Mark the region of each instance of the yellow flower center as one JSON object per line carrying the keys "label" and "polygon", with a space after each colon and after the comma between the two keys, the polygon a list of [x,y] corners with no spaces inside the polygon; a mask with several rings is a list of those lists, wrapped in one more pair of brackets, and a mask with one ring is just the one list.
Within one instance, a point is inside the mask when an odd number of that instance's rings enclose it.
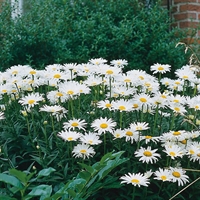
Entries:
{"label": "yellow flower center", "polygon": [[178,131],[176,131],[172,133],[174,134],[172,135],[178,136],[176,135],[180,135],[182,134]]}
{"label": "yellow flower center", "polygon": [[139,76],[140,79],[143,80],[144,80],[144,77],[143,76]]}
{"label": "yellow flower center", "polygon": [[186,144],[187,142],[187,140],[185,139],[181,141],[182,144]]}
{"label": "yellow flower center", "polygon": [[174,99],[173,102],[178,103],[179,103],[179,100],[178,99]]}
{"label": "yellow flower center", "polygon": [[133,108],[138,108],[139,107],[138,104],[133,104]]}
{"label": "yellow flower center", "polygon": [[5,93],[8,91],[5,89],[3,89],[2,92]]}
{"label": "yellow flower center", "polygon": [[84,149],[83,149],[79,151],[81,152],[79,153],[85,154],[87,151]]}
{"label": "yellow flower center", "polygon": [[114,73],[113,72],[112,70],[107,70],[106,73],[110,75]]}
{"label": "yellow flower center", "polygon": [[140,101],[144,103],[148,101],[147,100],[146,98],[140,98]]}
{"label": "yellow flower center", "polygon": [[56,95],[57,96],[61,97],[62,96],[64,95],[60,92],[57,92]]}
{"label": "yellow flower center", "polygon": [[142,126],[138,126],[137,125],[136,130],[143,130]]}
{"label": "yellow flower center", "polygon": [[32,104],[31,105],[35,103],[35,100],[30,100],[29,99],[28,104]]}
{"label": "yellow flower center", "polygon": [[68,137],[68,139],[67,137],[68,141],[72,141],[73,139],[73,137]]}
{"label": "yellow flower center", "polygon": [[116,138],[119,138],[120,136],[119,132],[118,134],[117,132],[115,135]]}
{"label": "yellow flower center", "polygon": [[110,102],[109,104],[108,102],[105,106],[108,108],[112,107],[111,106]]}
{"label": "yellow flower center", "polygon": [[119,110],[126,110],[126,107],[124,106],[119,106]]}
{"label": "yellow flower center", "polygon": [[34,70],[30,71],[29,73],[32,75],[36,74],[36,71]]}
{"label": "yellow flower center", "polygon": [[172,155],[174,157],[176,155],[175,152],[171,152],[169,153],[171,157]]}
{"label": "yellow flower center", "polygon": [[60,74],[55,74],[54,77],[55,78],[59,79],[61,76]]}
{"label": "yellow flower center", "polygon": [[143,155],[147,157],[151,157],[152,155],[153,154],[149,151],[145,151],[144,150]]}
{"label": "yellow flower center", "polygon": [[126,134],[128,136],[133,136],[133,132],[129,131],[127,131]]}
{"label": "yellow flower center", "polygon": [[72,95],[75,93],[71,90],[70,90],[66,92],[68,93],[66,94]]}
{"label": "yellow flower center", "polygon": [[166,95],[161,95],[161,99],[162,98],[166,99],[167,98]]}
{"label": "yellow flower center", "polygon": [[150,87],[152,85],[149,83],[145,83],[145,84],[146,87]]}
{"label": "yellow flower center", "polygon": [[195,152],[192,150],[189,151],[190,154],[194,154]]}
{"label": "yellow flower center", "polygon": [[178,172],[173,172],[172,175],[177,178],[180,178],[181,174]]}
{"label": "yellow flower center", "polygon": [[91,140],[88,141],[89,144],[93,144],[93,141]]}
{"label": "yellow flower center", "polygon": [[132,81],[129,79],[125,79],[124,82],[128,82],[128,83]]}
{"label": "yellow flower center", "polygon": [[18,74],[18,70],[17,72],[16,70],[11,73],[15,75]]}
{"label": "yellow flower center", "polygon": [[175,84],[179,85],[181,83],[179,81],[175,81]]}
{"label": "yellow flower center", "polygon": [[131,182],[134,183],[139,183],[139,180],[137,179],[132,179]]}
{"label": "yellow flower center", "polygon": [[151,139],[152,137],[153,136],[148,136],[148,135],[144,137],[147,139]]}
{"label": "yellow flower center", "polygon": [[198,153],[197,156],[200,157],[200,153]]}
{"label": "yellow flower center", "polygon": [[173,109],[178,112],[180,111],[180,108],[176,107]]}
{"label": "yellow flower center", "polygon": [[196,104],[195,109],[199,109],[199,106],[197,105]]}
{"label": "yellow flower center", "polygon": [[160,177],[163,181],[164,181],[168,178],[164,175]]}
{"label": "yellow flower center", "polygon": [[79,125],[77,122],[73,122],[71,125],[71,126],[76,127]]}
{"label": "yellow flower center", "polygon": [[165,69],[161,66],[159,66],[158,69],[160,71],[164,70]]}
{"label": "yellow flower center", "polygon": [[109,126],[105,123],[102,123],[100,126],[100,128],[105,129]]}
{"label": "yellow flower center", "polygon": [[183,79],[188,79],[188,77],[189,76],[185,75],[184,74]]}

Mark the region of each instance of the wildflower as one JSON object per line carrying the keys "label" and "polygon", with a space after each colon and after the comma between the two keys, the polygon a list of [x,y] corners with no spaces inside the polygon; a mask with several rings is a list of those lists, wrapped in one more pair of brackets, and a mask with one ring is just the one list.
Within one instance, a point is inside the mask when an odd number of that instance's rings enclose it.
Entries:
{"label": "wildflower", "polygon": [[145,136],[140,136],[140,141],[143,140],[145,140],[146,145],[147,144],[151,141],[155,143],[159,142],[160,138],[160,137],[153,136],[147,135]]}
{"label": "wildflower", "polygon": [[120,99],[121,100],[113,101],[112,104],[112,108],[115,110],[119,110],[121,112],[126,111],[127,112],[132,110],[132,103],[131,102],[126,100]]}
{"label": "wildflower", "polygon": [[123,59],[124,60],[120,59],[117,59],[119,60],[113,60],[109,63],[112,65],[117,66],[122,68],[126,65],[128,65],[128,62],[127,61]]}
{"label": "wildflower", "polygon": [[70,98],[69,95],[68,95],[65,93],[60,91],[54,90],[56,91],[51,91],[47,93],[47,97],[49,101],[53,104],[60,102],[64,102],[66,101]]}
{"label": "wildflower", "polygon": [[159,168],[158,170],[154,172],[155,177],[153,178],[159,180],[160,180],[164,182],[167,181],[171,181],[171,173],[169,169],[163,169]]}
{"label": "wildflower", "polygon": [[172,179],[172,182],[178,182],[178,186],[182,186],[188,182],[190,181],[188,179],[190,178],[185,174],[186,172],[181,168],[174,168],[170,167],[170,171]]}
{"label": "wildflower", "polygon": [[82,143],[90,145],[97,145],[101,143],[103,141],[99,140],[99,136],[95,133],[90,132],[88,133],[87,133],[83,135],[81,135],[80,140]]}
{"label": "wildflower", "polygon": [[120,129],[117,129],[113,131],[112,134],[114,136],[114,140],[120,138],[124,137],[125,135],[125,134],[124,130]]}
{"label": "wildflower", "polygon": [[103,118],[102,117],[99,119],[97,119],[92,122],[91,127],[93,127],[96,132],[97,130],[99,134],[106,133],[104,132],[108,132],[112,133],[115,126],[116,126],[116,122],[113,122],[112,119],[107,119],[107,117]]}
{"label": "wildflower", "polygon": [[41,94],[37,93],[29,93],[28,95],[24,97],[19,100],[19,103],[23,105],[28,106],[28,108],[34,107],[36,105],[41,101],[45,100],[44,99]]}
{"label": "wildflower", "polygon": [[122,180],[121,183],[132,184],[132,185],[140,187],[141,186],[145,186],[147,187],[149,183],[150,183],[148,178],[142,174],[140,173],[135,174],[135,173],[129,173],[119,178]]}
{"label": "wildflower", "polygon": [[107,60],[102,58],[96,58],[94,59],[90,59],[89,62],[95,65],[98,65],[103,64],[107,62]]}
{"label": "wildflower", "polygon": [[170,109],[175,113],[182,114],[187,112],[187,111],[183,105],[174,103],[171,103],[169,106]]}
{"label": "wildflower", "polygon": [[64,93],[68,95],[70,98],[74,97],[78,95],[80,90],[79,91],[78,83],[74,81],[69,81],[62,83],[58,85],[58,89],[59,91]]}
{"label": "wildflower", "polygon": [[98,102],[97,105],[98,108],[107,109],[112,110],[112,102],[111,102],[108,100],[102,100]]}
{"label": "wildflower", "polygon": [[134,98],[134,102],[140,106],[140,107],[144,105],[146,106],[150,106],[152,104],[151,101],[151,97],[148,95],[144,93],[140,93],[142,94],[135,95]]}
{"label": "wildflower", "polygon": [[166,150],[163,150],[167,155],[171,157],[171,159],[175,159],[177,157],[182,157],[184,154],[184,150],[180,147],[177,145],[167,146],[166,144],[165,149]]}
{"label": "wildflower", "polygon": [[132,123],[131,122],[130,127],[138,131],[146,130],[149,129],[148,124],[149,123],[143,122],[137,122],[135,123],[136,122]]}
{"label": "wildflower", "polygon": [[146,149],[142,147],[139,149],[134,153],[136,157],[140,157],[139,161],[143,161],[141,162],[146,163],[148,164],[149,162],[153,164],[155,162],[157,162],[158,158],[159,156],[160,158],[160,154],[156,153],[157,149],[151,150],[151,148],[149,145]]}
{"label": "wildflower", "polygon": [[137,141],[139,136],[139,132],[134,129],[130,127],[131,128],[124,129],[125,134],[125,138],[126,142],[130,140],[132,144],[134,141]]}
{"label": "wildflower", "polygon": [[151,72],[152,70],[153,72],[153,74],[158,73],[164,74],[165,73],[168,71],[169,73],[171,66],[167,64],[160,64],[158,63],[153,65],[150,67]]}
{"label": "wildflower", "polygon": [[75,146],[72,152],[73,155],[76,159],[76,157],[85,159],[86,158],[92,157],[95,153],[94,149],[87,144],[77,144],[79,145]]}
{"label": "wildflower", "polygon": [[85,127],[87,123],[86,124],[85,120],[78,119],[72,118],[74,119],[67,121],[69,122],[64,122],[63,125],[64,125],[64,129],[73,130],[77,129],[75,128],[85,130]]}
{"label": "wildflower", "polygon": [[68,142],[72,141],[76,141],[80,138],[80,134],[74,131],[68,131],[64,130],[66,131],[62,131],[58,133],[58,137],[62,138],[64,141],[70,141]]}
{"label": "wildflower", "polygon": [[40,111],[51,113],[53,115],[55,115],[61,113],[66,113],[67,112],[65,108],[60,106],[61,105],[55,105],[51,106],[45,105],[44,106],[40,108]]}
{"label": "wildflower", "polygon": [[189,66],[188,67],[184,67],[180,69],[178,69],[175,71],[175,75],[179,78],[185,80],[191,80],[195,78],[196,77],[195,73],[191,70]]}

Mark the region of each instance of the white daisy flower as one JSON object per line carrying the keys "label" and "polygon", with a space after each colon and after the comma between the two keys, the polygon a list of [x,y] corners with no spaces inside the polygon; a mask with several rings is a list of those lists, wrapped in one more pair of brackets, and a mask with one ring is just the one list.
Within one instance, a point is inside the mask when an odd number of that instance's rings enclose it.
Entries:
{"label": "white daisy flower", "polygon": [[173,144],[175,145],[169,146],[166,145],[165,148],[166,149],[162,151],[164,152],[174,160],[175,158],[180,157],[182,158],[185,153],[185,152],[182,148],[177,145]]}
{"label": "white daisy flower", "polygon": [[158,170],[154,172],[155,177],[154,178],[154,179],[163,181],[163,182],[167,181],[171,181],[172,177],[171,178],[171,173],[169,169],[163,169],[159,168]]}
{"label": "white daisy flower", "polygon": [[124,129],[125,134],[125,138],[126,142],[129,141],[131,141],[132,144],[134,141],[138,141],[139,136],[139,132],[132,128],[126,128],[128,129]]}
{"label": "white daisy flower", "polygon": [[94,149],[92,149],[94,148],[86,144],[77,144],[79,145],[75,146],[72,152],[72,153],[75,158],[79,157],[77,158],[83,158],[83,159],[91,157],[93,157],[93,156],[95,153]]}
{"label": "white daisy flower", "polygon": [[57,136],[61,138],[65,141],[70,141],[68,142],[72,141],[76,141],[80,138],[80,134],[74,131],[70,131],[64,130],[66,131],[62,131],[57,134]]}
{"label": "white daisy flower", "polygon": [[189,178],[185,173],[187,172],[185,171],[181,168],[176,168],[170,167],[170,171],[172,179],[172,182],[178,182],[178,186],[182,186],[188,182],[190,181],[188,180]]}
{"label": "white daisy flower", "polygon": [[92,145],[97,145],[103,142],[99,139],[99,136],[95,133],[90,132],[88,133],[83,134],[85,135],[82,134],[80,138],[80,141],[85,144]]}
{"label": "white daisy flower", "polygon": [[159,73],[163,74],[167,72],[167,71],[170,72],[171,66],[167,64],[162,64],[156,63],[158,64],[155,64],[151,66],[150,65],[150,70],[153,71],[153,74]]}
{"label": "white daisy flower", "polygon": [[44,100],[44,99],[41,94],[37,93],[29,93],[28,95],[24,97],[19,100],[19,103],[23,105],[28,106],[28,108],[34,107],[35,105],[39,104],[39,102]]}
{"label": "white daisy flower", "polygon": [[130,126],[131,128],[137,130],[137,131],[141,131],[149,129],[151,127],[148,126],[149,124],[145,122],[133,122],[135,123],[131,123]]}
{"label": "white daisy flower", "polygon": [[157,149],[151,150],[151,148],[149,145],[146,149],[142,147],[139,149],[134,153],[135,155],[135,157],[140,157],[139,161],[143,161],[141,162],[149,164],[148,163],[150,162],[152,164],[157,162],[158,158],[162,157],[159,155],[161,154],[156,153]]}
{"label": "white daisy flower", "polygon": [[64,129],[71,130],[75,130],[77,127],[77,129],[81,129],[85,131],[85,126],[88,124],[84,121],[86,120],[76,119],[74,118],[68,121],[69,122],[64,122],[63,125]]}
{"label": "white daisy flower", "polygon": [[114,141],[116,139],[125,137],[125,131],[121,129],[117,129],[113,131],[112,134],[114,137]]}
{"label": "white daisy flower", "polygon": [[131,184],[134,186],[139,186],[137,187],[143,186],[147,187],[149,183],[150,183],[148,178],[142,174],[140,173],[135,174],[135,173],[129,173],[119,178],[122,180],[121,183],[122,185],[122,183]]}
{"label": "white daisy flower", "polygon": [[111,119],[107,119],[107,117],[103,118],[102,117],[99,119],[97,119],[92,122],[91,127],[93,127],[95,131],[96,131],[100,134],[107,132],[108,132],[112,133],[116,125],[116,122],[112,122],[114,121]]}
{"label": "white daisy flower", "polygon": [[128,112],[132,110],[133,108],[132,107],[132,103],[130,101],[122,99],[116,101],[112,101],[112,108],[115,110],[119,110],[121,112],[125,111]]}

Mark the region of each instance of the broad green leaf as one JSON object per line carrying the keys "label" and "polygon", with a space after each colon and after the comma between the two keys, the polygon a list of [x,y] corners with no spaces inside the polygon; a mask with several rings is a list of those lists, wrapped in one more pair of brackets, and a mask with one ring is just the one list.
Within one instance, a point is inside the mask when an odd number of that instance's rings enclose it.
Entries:
{"label": "broad green leaf", "polygon": [[52,186],[46,185],[41,185],[34,187],[30,193],[29,192],[28,197],[31,196],[39,196],[50,197],[50,196],[52,192]]}
{"label": "broad green leaf", "polygon": [[14,169],[10,169],[9,172],[9,174],[14,176],[19,179],[22,183],[27,183],[28,179],[27,181],[27,174],[23,172],[13,168]]}
{"label": "broad green leaf", "polygon": [[14,198],[8,196],[0,195],[0,200],[16,200],[18,199]]}
{"label": "broad green leaf", "polygon": [[38,177],[47,176],[49,176],[52,172],[56,171],[54,168],[50,167],[49,168],[41,170],[38,174]]}
{"label": "broad green leaf", "polygon": [[87,181],[89,181],[91,177],[91,174],[89,172],[85,171],[81,171],[79,174],[79,176]]}
{"label": "broad green leaf", "polygon": [[94,168],[83,163],[77,163],[80,165],[84,168],[89,172],[92,174],[95,170],[94,169]]}
{"label": "broad green leaf", "polygon": [[24,188],[24,186],[22,184],[16,177],[1,173],[0,174],[0,181],[5,182],[3,183],[7,183],[19,189],[20,190]]}
{"label": "broad green leaf", "polygon": [[76,196],[76,192],[74,190],[70,189],[66,190],[68,191],[69,195],[73,197],[74,199]]}

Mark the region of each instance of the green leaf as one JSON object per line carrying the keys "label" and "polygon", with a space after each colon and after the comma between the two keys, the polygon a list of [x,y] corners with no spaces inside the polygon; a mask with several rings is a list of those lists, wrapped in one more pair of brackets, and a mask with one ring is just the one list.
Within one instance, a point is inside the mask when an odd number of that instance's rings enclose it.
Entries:
{"label": "green leaf", "polygon": [[80,165],[84,168],[89,172],[92,174],[95,170],[94,169],[94,168],[83,163],[77,163]]}
{"label": "green leaf", "polygon": [[19,179],[22,183],[27,183],[28,179],[27,178],[27,174],[23,172],[13,168],[14,169],[10,169],[9,172],[9,174],[14,176]]}
{"label": "green leaf", "polygon": [[50,167],[49,168],[41,170],[38,174],[38,178],[44,176],[49,176],[52,172],[56,171],[54,168]]}
{"label": "green leaf", "polygon": [[91,174],[89,172],[85,171],[81,171],[79,174],[79,176],[87,181],[89,181],[91,177]]}
{"label": "green leaf", "polygon": [[52,186],[46,185],[41,185],[34,187],[32,191],[27,195],[27,197],[36,196],[46,197],[50,197],[50,196],[52,192]]}
{"label": "green leaf", "polygon": [[12,198],[8,196],[0,195],[0,200],[18,200],[16,198]]}
{"label": "green leaf", "polygon": [[3,183],[7,183],[19,189],[20,190],[24,188],[24,186],[22,184],[16,177],[1,173],[0,174],[0,181],[5,182]]}

